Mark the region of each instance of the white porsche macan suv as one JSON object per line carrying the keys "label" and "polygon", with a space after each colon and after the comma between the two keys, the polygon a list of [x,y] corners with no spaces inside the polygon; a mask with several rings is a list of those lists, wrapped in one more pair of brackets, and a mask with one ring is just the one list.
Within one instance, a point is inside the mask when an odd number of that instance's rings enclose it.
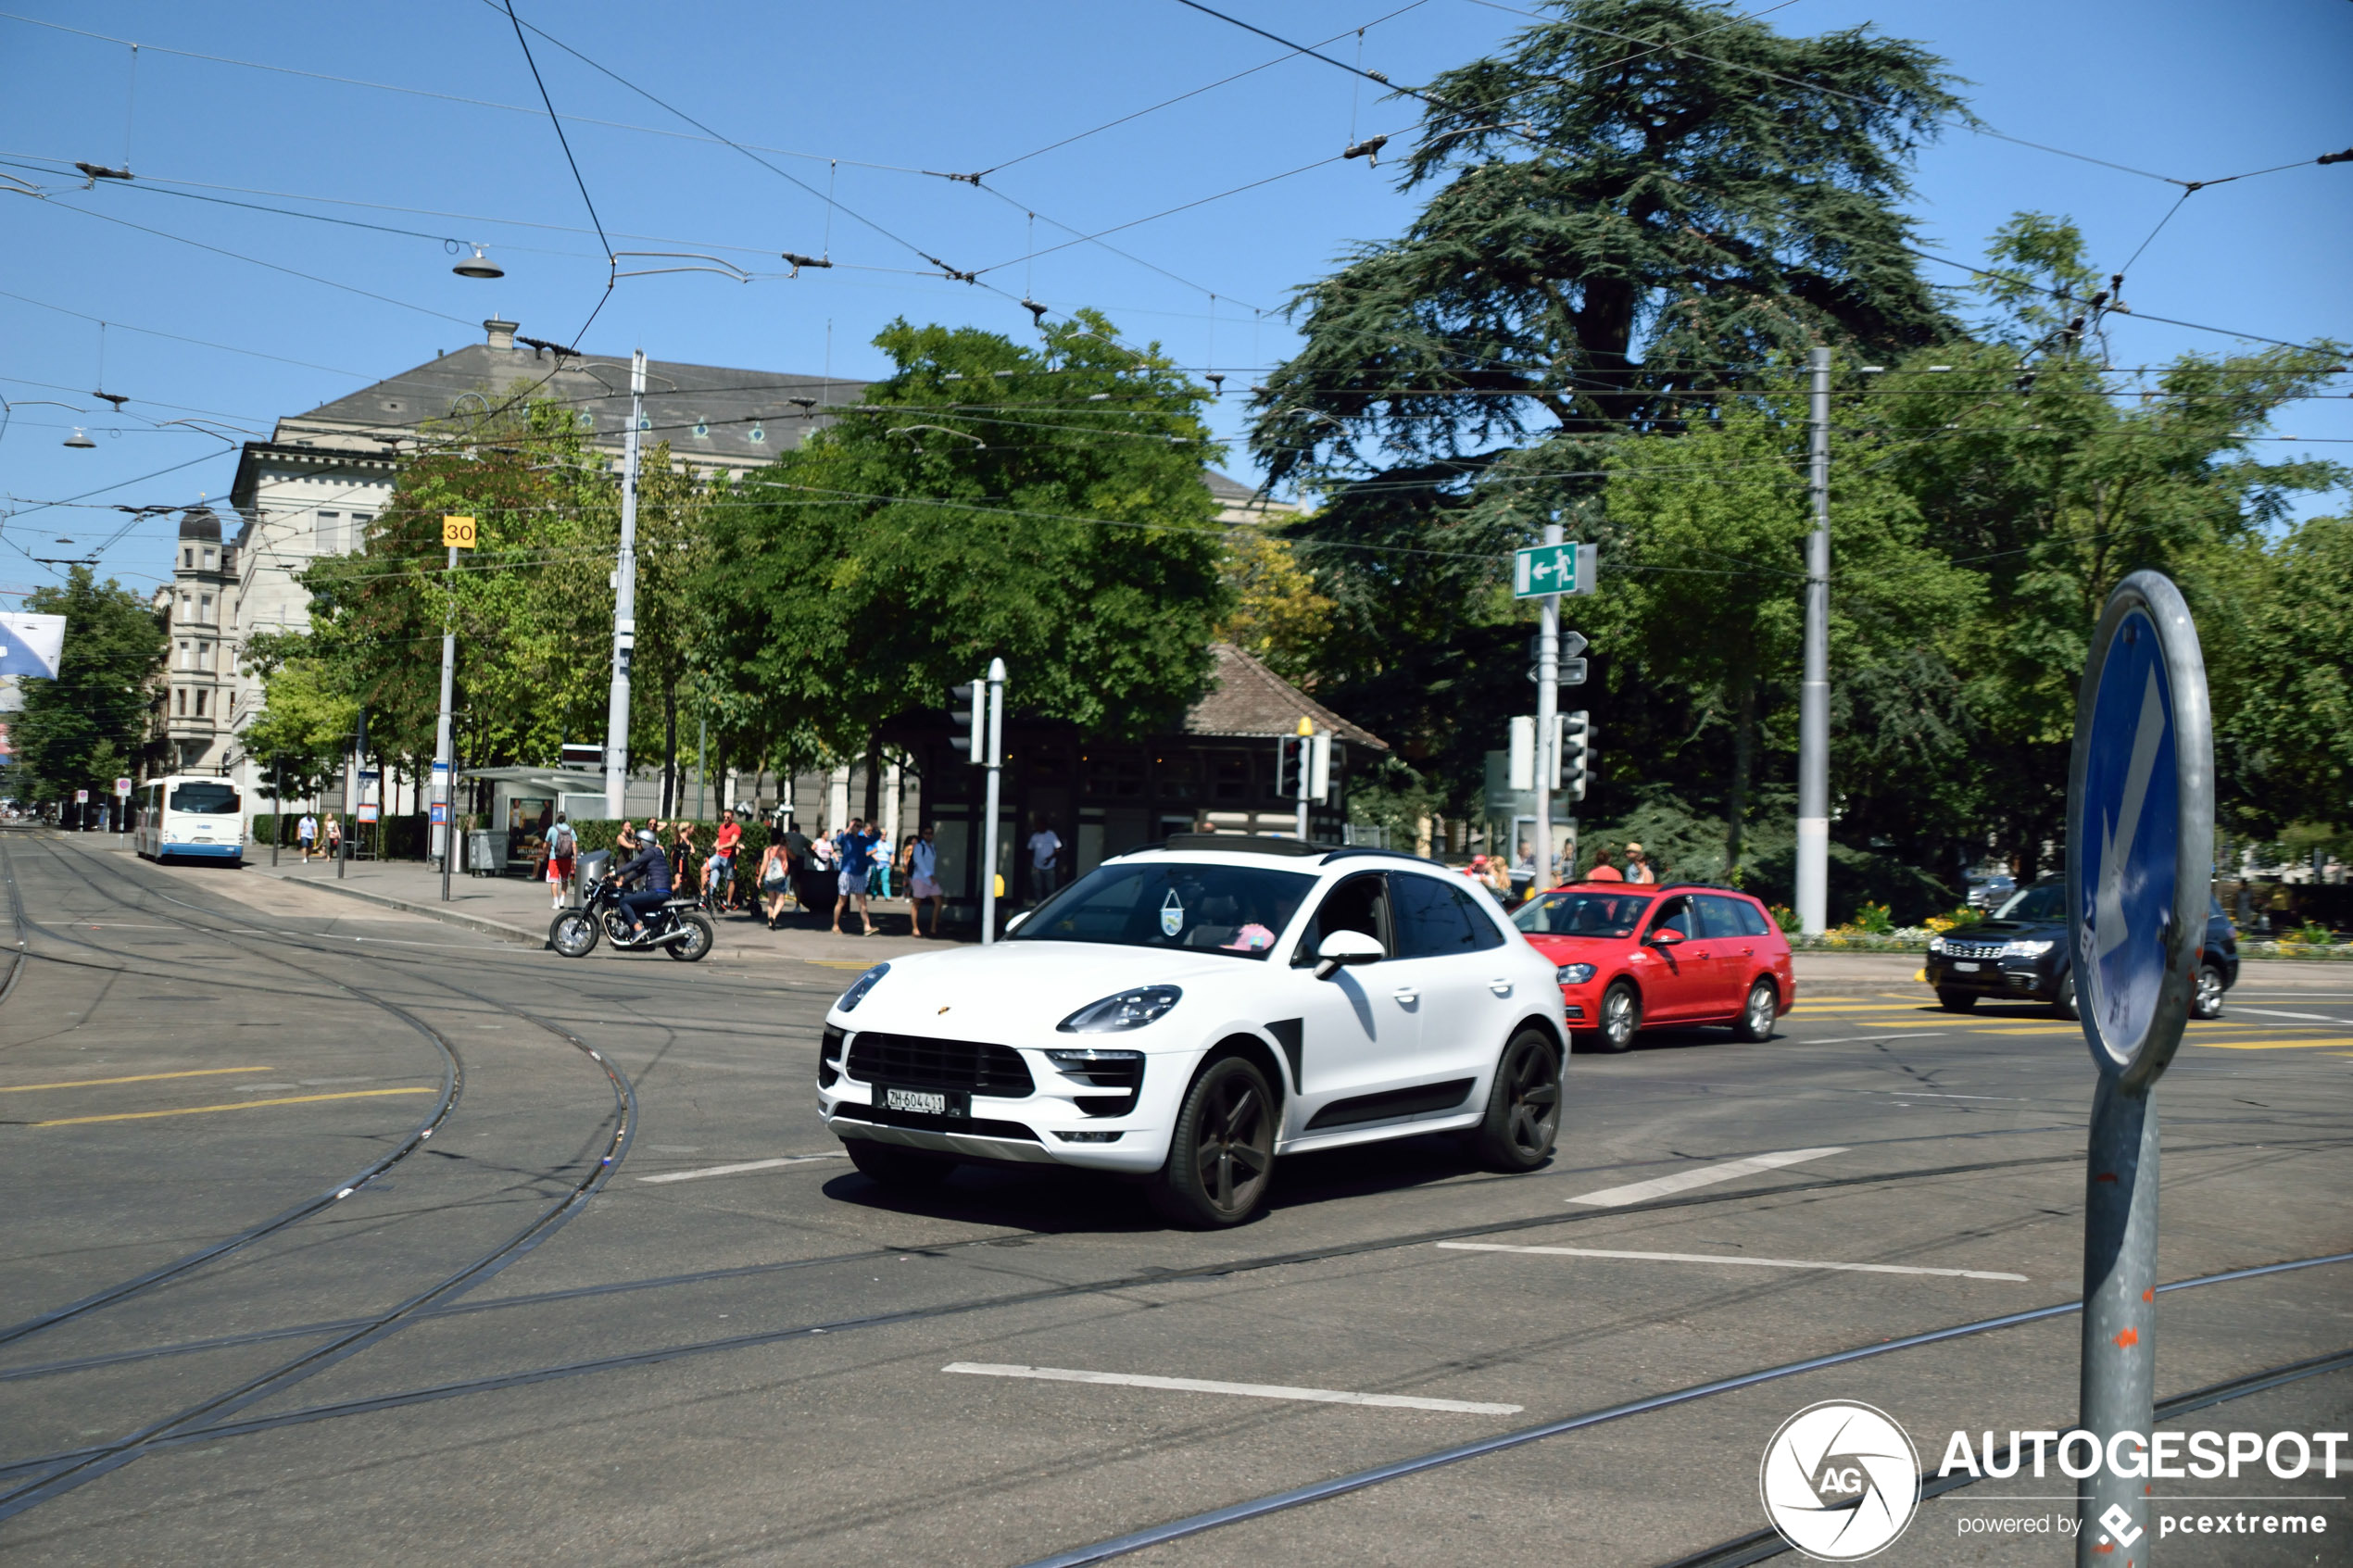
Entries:
{"label": "white porsche macan suv", "polygon": [[862,974],[827,1014],[818,1079],[820,1110],[862,1173],[896,1186],[937,1183],[961,1161],[1052,1163],[1141,1177],[1155,1209],[1174,1223],[1202,1228],[1240,1223],[1261,1206],[1276,1156],[1455,1129],[1467,1133],[1481,1162],[1508,1173],[1535,1169],[1549,1158],[1557,1129],[1567,1042],[1556,971],[1471,883],[1434,863],[1398,852],[1236,836],[1181,835],[1113,859],[1015,922],[1001,943],[897,958]]}

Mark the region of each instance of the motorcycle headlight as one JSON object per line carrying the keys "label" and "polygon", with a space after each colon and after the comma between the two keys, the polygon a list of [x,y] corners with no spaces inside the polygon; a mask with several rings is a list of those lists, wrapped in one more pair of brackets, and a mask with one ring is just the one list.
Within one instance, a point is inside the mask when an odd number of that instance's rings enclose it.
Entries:
{"label": "motorcycle headlight", "polygon": [[2033,940],[2013,940],[2005,945],[2004,953],[2007,957],[2029,958],[2039,957],[2052,949],[2056,945],[2055,941],[2047,939]]}
{"label": "motorcycle headlight", "polygon": [[866,971],[842,996],[837,1003],[838,1010],[845,1012],[852,1010],[889,971],[890,965],[884,961]]}
{"label": "motorcycle headlight", "polygon": [[1556,967],[1556,981],[1560,984],[1569,985],[1580,985],[1590,982],[1597,972],[1594,964],[1580,962]]}
{"label": "motorcycle headlight", "polygon": [[1181,989],[1172,985],[1155,985],[1128,990],[1089,1004],[1065,1018],[1057,1026],[1058,1032],[1088,1034],[1126,1031],[1149,1025],[1168,1012],[1181,999]]}

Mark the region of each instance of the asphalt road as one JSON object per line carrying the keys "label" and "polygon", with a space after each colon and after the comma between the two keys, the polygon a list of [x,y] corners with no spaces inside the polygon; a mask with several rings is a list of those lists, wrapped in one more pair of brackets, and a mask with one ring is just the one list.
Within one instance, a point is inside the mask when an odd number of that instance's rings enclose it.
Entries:
{"label": "asphalt road", "polygon": [[[2094,1075],[2074,1026],[2020,1008],[1947,1015],[1887,963],[1814,964],[1778,1037],[1755,1046],[1701,1029],[1572,1061],[1559,1157],[1531,1176],[1485,1175],[1441,1138],[1290,1161],[1261,1222],[1214,1236],[1160,1229],[1134,1191],[1058,1173],[968,1171],[923,1200],[892,1198],[852,1172],[815,1117],[812,1079],[822,1014],[857,960],[731,969],[604,952],[579,963],[247,873],[151,867],[84,839],[0,834],[19,949],[0,1007],[0,1550],[10,1562],[1022,1563],[1234,1504],[1612,1407],[1846,1350],[1874,1353],[1581,1427],[1139,1549],[1133,1563],[1667,1563],[1759,1530],[1758,1461],[1776,1427],[1816,1400],[1861,1399],[1897,1418],[1933,1473],[1948,1434],[2072,1425],[2079,1326],[2068,1313],[1912,1347],[1904,1337],[2070,1301],[2080,1287],[2083,1133]],[[2251,975],[2163,1080],[2163,1281],[2353,1252],[2353,971]],[[2160,1398],[2353,1348],[2353,1265],[2332,1263],[2171,1291],[2159,1310]],[[2326,1536],[2172,1536],[2165,1564],[2353,1561],[2353,1478],[2236,1483],[2162,1483],[2185,1511],[2309,1511]],[[1983,1520],[2072,1520],[2069,1482],[1989,1481],[1926,1501],[1887,1563],[2063,1562],[2057,1534],[1987,1534]],[[2353,1373],[2338,1370],[2231,1399],[2181,1424],[2262,1431],[2353,1426]]]}

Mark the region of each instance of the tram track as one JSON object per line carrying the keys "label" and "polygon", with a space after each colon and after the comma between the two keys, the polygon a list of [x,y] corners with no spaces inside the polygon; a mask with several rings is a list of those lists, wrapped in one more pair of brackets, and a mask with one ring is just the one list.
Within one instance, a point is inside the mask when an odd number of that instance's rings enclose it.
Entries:
{"label": "tram track", "polygon": [[[494,1246],[387,1309],[346,1321],[322,1343],[107,1443],[0,1470],[0,1476],[30,1476],[0,1491],[0,1521],[15,1515],[136,1461],[175,1434],[233,1415],[375,1345],[518,1261],[553,1235],[598,1192],[625,1158],[637,1123],[635,1087],[621,1068],[568,1029],[511,1004],[438,979],[443,989],[524,1022],[561,1040],[597,1064],[613,1095],[605,1150],[559,1199]],[[457,1105],[465,1068],[451,1041],[410,1010],[314,967],[238,939],[236,934],[162,912],[191,933],[267,960],[315,982],[328,984],[408,1023],[437,1046],[447,1064],[443,1097],[434,1115],[394,1153],[326,1194],[158,1269],[148,1271],[17,1325],[0,1339],[2,1345],[98,1310],[132,1299],[332,1207],[372,1181],[425,1142]],[[134,956],[47,929],[21,915],[19,922],[55,939],[121,958]],[[121,908],[139,907],[85,875],[83,883]],[[106,870],[142,894],[154,892],[114,867]],[[207,915],[211,912],[158,893],[155,897]],[[44,845],[60,866],[69,863],[62,852]]]}

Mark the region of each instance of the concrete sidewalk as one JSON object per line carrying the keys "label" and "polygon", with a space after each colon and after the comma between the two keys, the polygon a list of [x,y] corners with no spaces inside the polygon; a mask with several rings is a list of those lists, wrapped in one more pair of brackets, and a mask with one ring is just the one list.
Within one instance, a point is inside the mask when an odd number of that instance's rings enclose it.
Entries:
{"label": "concrete sidewalk", "polygon": [[[440,870],[414,861],[352,861],[339,879],[333,864],[321,859],[305,865],[296,854],[282,853],[280,864],[272,869],[266,846],[246,861],[249,871],[384,907],[447,922],[507,941],[543,947],[554,915],[547,884],[512,877],[452,876],[447,902],[442,901]],[[713,960],[806,961],[834,968],[860,968],[884,958],[933,949],[942,943],[911,937],[908,907],[905,900],[874,900],[878,936],[835,935],[814,916],[788,907],[779,929],[770,933],[757,915],[730,915],[721,920]],[[855,927],[855,912],[845,917],[845,925]]]}

